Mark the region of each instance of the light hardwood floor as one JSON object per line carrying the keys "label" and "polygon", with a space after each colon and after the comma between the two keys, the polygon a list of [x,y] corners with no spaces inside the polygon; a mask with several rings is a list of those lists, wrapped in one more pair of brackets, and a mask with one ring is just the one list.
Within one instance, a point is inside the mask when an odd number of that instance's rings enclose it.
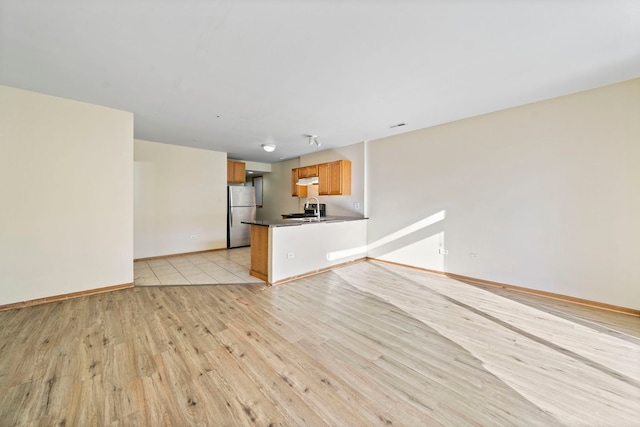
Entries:
{"label": "light hardwood floor", "polygon": [[640,319],[583,307],[563,309],[562,303],[466,284],[449,278],[369,260],[275,287],[256,285],[183,286],[141,287],[9,311],[0,312],[0,426],[25,425],[151,425],[253,425],[420,426],[424,425],[635,426],[640,418]]}

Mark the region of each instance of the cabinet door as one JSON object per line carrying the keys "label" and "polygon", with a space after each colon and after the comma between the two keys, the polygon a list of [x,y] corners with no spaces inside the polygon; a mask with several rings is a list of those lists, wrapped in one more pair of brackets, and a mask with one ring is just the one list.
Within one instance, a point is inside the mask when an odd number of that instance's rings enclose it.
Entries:
{"label": "cabinet door", "polygon": [[234,182],[243,183],[244,183],[246,179],[245,176],[245,163],[243,162],[234,162]]}
{"label": "cabinet door", "polygon": [[333,162],[328,164],[329,171],[328,194],[331,195],[338,195],[342,194],[342,176],[341,161]]}
{"label": "cabinet door", "polygon": [[306,166],[298,168],[298,178],[306,178],[317,177],[318,175],[318,165],[314,165],[310,166]]}
{"label": "cabinet door", "polygon": [[245,183],[245,164],[246,163],[232,160],[227,160],[227,182],[236,183]]}
{"label": "cabinet door", "polygon": [[318,181],[319,179],[318,188],[318,195],[328,195],[330,190],[330,181],[329,168],[329,164],[326,163],[317,165],[318,171]]}
{"label": "cabinet door", "polygon": [[351,162],[346,160],[337,161],[318,165],[318,174],[319,182],[318,195],[351,195]]}
{"label": "cabinet door", "polygon": [[227,160],[227,182],[234,182],[234,162],[231,160]]}
{"label": "cabinet door", "polygon": [[294,168],[291,172],[291,187],[292,197],[307,197],[307,186],[301,186],[295,185],[301,177],[299,176],[300,168]]}
{"label": "cabinet door", "polygon": [[351,162],[348,160],[341,160],[339,168],[340,170],[340,180],[339,187],[340,185],[339,195],[351,195]]}

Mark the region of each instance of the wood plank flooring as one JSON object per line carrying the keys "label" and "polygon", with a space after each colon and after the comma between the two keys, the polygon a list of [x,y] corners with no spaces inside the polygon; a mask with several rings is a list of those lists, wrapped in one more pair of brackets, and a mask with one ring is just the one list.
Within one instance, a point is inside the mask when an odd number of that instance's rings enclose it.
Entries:
{"label": "wood plank flooring", "polygon": [[237,285],[140,287],[0,313],[0,426],[81,425],[134,426],[243,425],[421,426],[425,425],[636,426],[640,417],[640,319],[583,307],[563,307],[561,303],[463,283],[449,278],[369,260],[275,287],[253,284]]}

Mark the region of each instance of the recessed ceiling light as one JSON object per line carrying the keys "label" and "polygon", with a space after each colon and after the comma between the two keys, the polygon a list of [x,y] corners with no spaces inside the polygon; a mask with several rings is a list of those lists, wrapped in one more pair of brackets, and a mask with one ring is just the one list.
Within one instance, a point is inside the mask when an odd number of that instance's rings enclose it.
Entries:
{"label": "recessed ceiling light", "polygon": [[274,144],[262,144],[262,148],[267,152],[272,152],[276,149],[276,145]]}

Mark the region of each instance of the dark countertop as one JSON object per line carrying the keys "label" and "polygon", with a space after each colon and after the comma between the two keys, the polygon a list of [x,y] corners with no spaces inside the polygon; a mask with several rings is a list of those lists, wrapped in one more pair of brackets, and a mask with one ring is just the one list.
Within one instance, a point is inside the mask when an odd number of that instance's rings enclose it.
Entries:
{"label": "dark countertop", "polygon": [[294,226],[327,223],[364,220],[369,219],[366,217],[344,216],[327,216],[325,217],[321,217],[319,221],[314,218],[277,219],[258,220],[250,221],[242,221],[242,223],[261,226],[272,227]]}
{"label": "dark countertop", "polygon": [[[280,215],[283,217],[292,218],[300,218],[315,217],[315,215],[311,213],[307,214],[308,213],[290,213],[288,214],[284,214]],[[323,216],[321,215],[321,217],[325,217]]]}

